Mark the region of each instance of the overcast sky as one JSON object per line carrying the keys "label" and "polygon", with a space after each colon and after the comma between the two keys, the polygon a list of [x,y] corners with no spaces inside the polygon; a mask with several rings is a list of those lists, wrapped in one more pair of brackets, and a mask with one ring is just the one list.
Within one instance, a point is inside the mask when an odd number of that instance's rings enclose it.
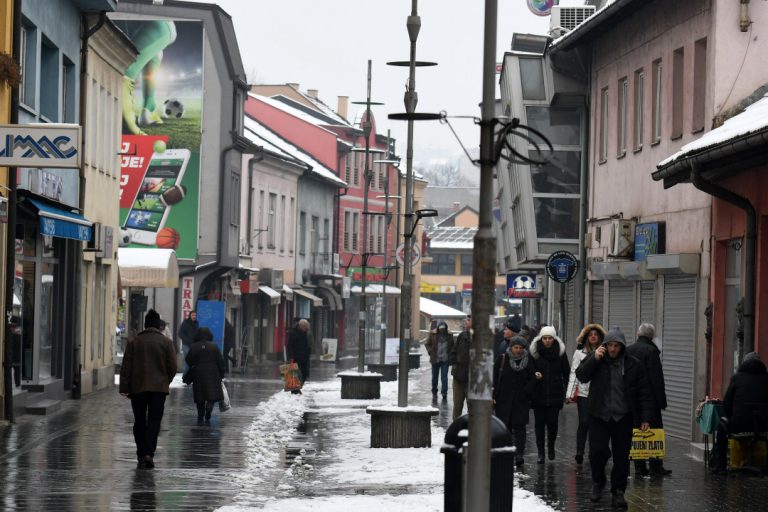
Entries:
{"label": "overcast sky", "polygon": [[[407,123],[387,120],[388,113],[404,112],[403,99],[409,68],[386,66],[387,61],[409,59],[409,43],[405,23],[411,9],[411,0],[216,0],[233,18],[244,66],[250,82],[259,83],[299,83],[301,90],[318,89],[320,99],[335,109],[338,95],[348,95],[351,101],[365,101],[367,60],[372,59],[372,100],[386,103],[373,109],[378,133],[385,133],[389,127],[397,141],[398,154],[405,158]],[[478,115],[482,91],[482,52],[484,21],[484,2],[480,0],[423,0],[417,3],[422,26],[417,43],[417,60],[437,61],[438,67],[417,68],[416,88],[419,98],[418,111],[431,112],[447,111],[449,115]],[[497,36],[497,63],[510,47],[512,33],[545,33],[549,17],[537,17],[528,10],[525,0],[498,0],[499,20]],[[448,127],[437,122],[417,122],[414,134],[415,160],[425,163],[432,159],[455,159],[462,151]],[[466,147],[478,147],[480,129],[469,120],[455,120],[454,125]],[[353,118],[356,111],[351,104],[349,116]]]}

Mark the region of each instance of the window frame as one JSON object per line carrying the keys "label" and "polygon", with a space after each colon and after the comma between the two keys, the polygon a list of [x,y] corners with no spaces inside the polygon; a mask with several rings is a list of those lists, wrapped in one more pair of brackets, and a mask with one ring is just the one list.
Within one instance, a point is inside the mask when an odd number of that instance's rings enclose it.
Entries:
{"label": "window frame", "polygon": [[645,81],[645,72],[643,67],[635,71],[634,88],[634,108],[633,137],[633,146],[635,152],[642,150],[644,134],[644,119],[645,111],[644,107]]}
{"label": "window frame", "polygon": [[628,80],[626,76],[620,79],[619,79],[617,91],[618,102],[617,121],[617,157],[622,157],[626,155],[627,149],[627,131],[628,109],[628,96],[629,92],[628,87]]}
{"label": "window frame", "polygon": [[662,59],[658,59],[653,62],[652,75],[652,133],[651,146],[660,143],[662,135],[662,110],[663,88],[663,64]]}
{"label": "window frame", "polygon": [[608,104],[609,98],[609,90],[607,86],[600,89],[600,117],[598,146],[598,162],[603,163],[607,161],[608,151],[608,127],[609,117],[608,112],[609,108]]}

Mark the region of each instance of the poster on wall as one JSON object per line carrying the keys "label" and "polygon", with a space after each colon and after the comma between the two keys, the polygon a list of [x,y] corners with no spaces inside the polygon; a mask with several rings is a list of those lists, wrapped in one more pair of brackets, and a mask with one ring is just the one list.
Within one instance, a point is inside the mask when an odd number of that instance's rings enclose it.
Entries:
{"label": "poster on wall", "polygon": [[203,27],[200,21],[176,21],[164,19],[119,19],[114,22],[129,36],[139,52],[137,58],[125,70],[123,80],[120,205],[121,246],[175,249],[179,259],[195,260],[197,255],[202,97],[203,83]]}
{"label": "poster on wall", "polygon": [[331,362],[335,362],[337,358],[338,339],[333,338],[322,338],[322,352],[320,356],[320,361]]}

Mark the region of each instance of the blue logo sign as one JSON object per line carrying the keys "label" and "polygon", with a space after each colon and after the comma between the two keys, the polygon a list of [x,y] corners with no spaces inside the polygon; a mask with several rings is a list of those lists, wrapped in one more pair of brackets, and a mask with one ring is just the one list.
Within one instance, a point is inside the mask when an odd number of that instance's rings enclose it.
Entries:
{"label": "blue logo sign", "polygon": [[20,125],[0,125],[0,166],[16,166],[36,168],[46,167],[67,168],[78,168],[80,163],[80,126],[72,124],[58,124],[39,123]]}
{"label": "blue logo sign", "polygon": [[551,254],[546,263],[546,270],[549,277],[559,283],[566,283],[572,280],[578,271],[579,265],[578,261],[574,255],[567,251],[558,251]]}

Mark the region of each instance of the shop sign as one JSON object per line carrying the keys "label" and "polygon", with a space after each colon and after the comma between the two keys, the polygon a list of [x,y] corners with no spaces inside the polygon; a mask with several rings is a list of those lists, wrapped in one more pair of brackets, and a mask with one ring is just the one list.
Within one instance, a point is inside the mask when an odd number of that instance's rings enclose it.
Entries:
{"label": "shop sign", "polygon": [[79,168],[81,164],[80,153],[80,144],[81,126],[74,124],[62,124],[41,123],[37,124],[11,125],[0,125],[0,166],[35,168]]}
{"label": "shop sign", "polygon": [[195,308],[194,287],[195,278],[192,276],[182,276],[181,291],[182,295],[181,310],[181,321],[185,320],[189,315],[189,313]]}
{"label": "shop sign", "polygon": [[511,273],[507,275],[507,296],[511,298],[536,298],[541,294],[538,288],[536,274],[528,273]]}
{"label": "shop sign", "polygon": [[432,285],[423,281],[422,281],[420,285],[420,293],[443,294],[451,294],[456,293],[456,285]]}
{"label": "shop sign", "polygon": [[634,244],[634,261],[646,261],[648,255],[665,254],[665,223],[644,223],[635,225]]}
{"label": "shop sign", "polygon": [[[383,283],[386,279],[386,270],[372,267],[366,267],[366,284],[377,283]],[[347,272],[348,277],[350,277],[353,285],[361,285],[362,281],[362,267],[348,267]]]}
{"label": "shop sign", "polygon": [[578,271],[579,266],[578,261],[574,255],[567,251],[556,251],[550,255],[546,263],[546,270],[549,277],[553,280],[559,283],[566,283],[572,280]]}

